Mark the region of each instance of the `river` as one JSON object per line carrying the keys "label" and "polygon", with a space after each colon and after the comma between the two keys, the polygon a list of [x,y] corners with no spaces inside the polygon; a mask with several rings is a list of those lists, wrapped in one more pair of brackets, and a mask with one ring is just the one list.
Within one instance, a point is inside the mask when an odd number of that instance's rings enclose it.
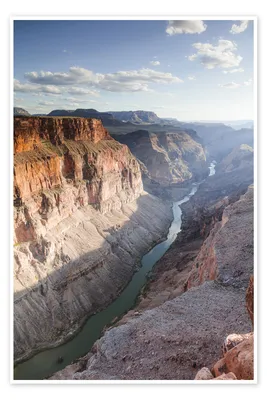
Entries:
{"label": "river", "polygon": [[[79,332],[69,341],[57,347],[46,350],[41,352],[29,359],[17,365],[14,371],[14,380],[40,380],[45,378],[62,369],[66,366],[70,364],[76,359],[88,353],[95,342],[102,334],[104,327],[111,324],[114,319],[122,316],[133,307],[137,298],[147,281],[149,273],[157,261],[163,256],[175,239],[177,235],[181,230],[181,217],[182,213],[180,205],[188,201],[196,192],[201,182],[192,184],[191,192],[181,200],[173,203],[173,220],[168,233],[167,239],[153,247],[148,253],[144,255],[141,261],[141,267],[133,276],[129,283],[117,299],[102,311],[89,318]],[[215,175],[215,170],[216,162],[212,161],[209,167],[210,171],[209,176]],[[58,362],[61,357],[62,363]]]}

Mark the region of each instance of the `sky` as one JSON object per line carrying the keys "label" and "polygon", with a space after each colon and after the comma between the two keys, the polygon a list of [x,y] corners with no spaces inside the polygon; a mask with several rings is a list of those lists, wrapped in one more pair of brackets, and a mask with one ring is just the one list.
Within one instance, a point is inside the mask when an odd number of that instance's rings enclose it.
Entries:
{"label": "sky", "polygon": [[165,118],[176,118],[182,121],[211,120],[242,120],[253,119],[253,21],[217,20],[22,20],[15,20],[14,25],[14,106],[21,107],[32,113],[47,113],[55,109],[95,108],[99,111],[116,111],[139,110],[153,111],[159,116]]}

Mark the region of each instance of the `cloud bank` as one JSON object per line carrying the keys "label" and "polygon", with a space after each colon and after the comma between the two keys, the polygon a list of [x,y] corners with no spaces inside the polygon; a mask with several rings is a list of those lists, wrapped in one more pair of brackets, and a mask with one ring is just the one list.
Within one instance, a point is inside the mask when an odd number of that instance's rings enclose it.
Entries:
{"label": "cloud bank", "polygon": [[198,52],[188,57],[189,61],[194,61],[198,58],[204,67],[208,69],[212,69],[216,67],[223,68],[231,68],[239,66],[240,62],[242,61],[242,57],[236,54],[237,49],[237,45],[233,42],[229,40],[219,40],[217,45],[213,45],[209,43],[195,43],[192,45]]}
{"label": "cloud bank", "polygon": [[[14,90],[24,92],[48,92],[58,94],[65,92],[74,95],[91,95],[95,96],[99,95],[98,90],[103,90],[113,92],[126,92],[149,91],[149,84],[157,83],[160,84],[179,83],[183,81],[170,73],[157,71],[147,68],[143,68],[139,70],[121,71],[105,74],[95,73],[84,68],[76,67],[71,67],[68,72],[60,72],[40,71],[39,73],[35,71],[25,73],[26,83],[21,83],[17,80],[14,81]],[[77,86],[78,85],[83,85],[83,87]]]}
{"label": "cloud bank", "polygon": [[171,36],[173,35],[180,34],[199,34],[203,32],[207,29],[207,25],[201,20],[170,20],[166,29],[166,33]]}
{"label": "cloud bank", "polygon": [[245,20],[240,22],[240,24],[241,25],[233,24],[231,30],[229,32],[233,34],[239,34],[243,32],[247,29],[249,21],[247,20]]}

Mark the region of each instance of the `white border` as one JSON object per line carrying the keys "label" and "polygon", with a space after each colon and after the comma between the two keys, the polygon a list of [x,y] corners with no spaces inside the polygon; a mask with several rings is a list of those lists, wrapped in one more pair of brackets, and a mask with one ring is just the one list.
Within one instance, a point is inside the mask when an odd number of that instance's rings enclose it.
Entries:
{"label": "white border", "polygon": [[[10,65],[12,73],[10,73],[10,133],[12,132],[10,136],[10,178],[10,199],[14,198],[13,197],[13,104],[13,82],[14,60],[13,56],[14,52],[14,21],[19,20],[160,20],[164,21],[176,19],[183,20],[197,20],[201,19],[206,21],[211,20],[243,20],[247,19],[254,22],[254,90],[253,94],[254,98],[254,187],[254,195],[255,199],[254,204],[254,288],[258,288],[258,272],[257,263],[258,259],[257,248],[257,203],[258,205],[257,186],[257,157],[258,143],[257,138],[258,134],[257,125],[257,36],[258,29],[257,24],[257,16],[246,15],[222,16],[208,16],[204,15],[192,16],[182,16],[178,15],[158,16],[144,15],[140,16],[128,15],[116,15],[104,16],[100,15],[90,16],[59,16],[36,16],[22,15],[18,16],[12,15],[10,18]],[[258,302],[254,291],[254,334],[254,380],[246,381],[235,380],[231,381],[170,380],[92,380],[88,381],[58,380],[13,380],[14,369],[13,362],[13,319],[14,318],[10,318],[10,330],[11,334],[10,341],[10,352],[11,356],[9,360],[10,366],[10,384],[15,385],[77,385],[119,385],[123,384],[130,385],[155,385],[173,385],[188,384],[196,386],[224,385],[254,385],[258,383],[258,347],[257,310]],[[10,244],[10,300],[10,315],[13,317],[13,245],[13,233],[11,233]],[[11,232],[13,232],[13,228],[12,224],[13,218],[13,206],[11,205],[10,210]]]}

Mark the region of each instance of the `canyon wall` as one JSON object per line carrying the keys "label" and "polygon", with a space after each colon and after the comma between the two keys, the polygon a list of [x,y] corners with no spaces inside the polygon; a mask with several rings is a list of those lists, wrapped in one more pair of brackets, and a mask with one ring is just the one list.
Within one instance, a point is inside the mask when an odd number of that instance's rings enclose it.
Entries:
{"label": "canyon wall", "polygon": [[201,144],[196,140],[196,135],[186,131],[176,129],[175,133],[160,131],[162,132],[153,133],[146,130],[141,130],[123,135],[113,135],[120,142],[128,145],[130,149],[140,162],[143,175],[144,186],[148,191],[160,194],[163,188],[168,191],[174,185],[181,184],[192,179],[197,180],[208,175],[208,171],[204,149]]}
{"label": "canyon wall", "polygon": [[172,219],[172,211],[169,203],[164,204],[158,199],[144,192],[139,164],[127,147],[114,140],[98,120],[81,118],[36,118],[16,117],[14,121],[14,301],[14,353],[16,361],[22,359],[43,348],[55,345],[66,339],[78,328],[85,318],[103,308],[113,300],[124,287],[131,277],[139,259],[155,242],[162,240]]}

